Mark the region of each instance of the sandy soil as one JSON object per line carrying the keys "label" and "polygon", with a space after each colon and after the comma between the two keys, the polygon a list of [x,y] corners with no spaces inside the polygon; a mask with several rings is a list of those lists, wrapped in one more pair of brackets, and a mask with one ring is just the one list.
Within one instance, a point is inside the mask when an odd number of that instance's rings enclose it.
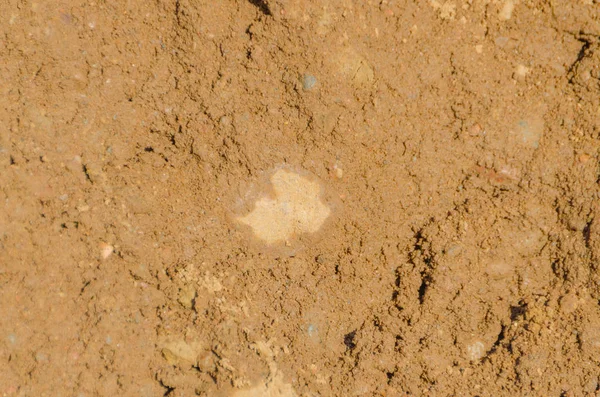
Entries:
{"label": "sandy soil", "polygon": [[0,396],[271,396],[600,396],[600,4],[599,0],[199,0],[45,1],[3,0],[0,9]]}

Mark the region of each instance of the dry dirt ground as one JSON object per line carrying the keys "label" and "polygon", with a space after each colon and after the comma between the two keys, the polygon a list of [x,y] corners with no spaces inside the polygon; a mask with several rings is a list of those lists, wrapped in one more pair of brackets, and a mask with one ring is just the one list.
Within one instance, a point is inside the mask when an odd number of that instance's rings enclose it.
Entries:
{"label": "dry dirt ground", "polygon": [[87,0],[2,0],[0,12],[0,396],[256,396],[600,396],[600,3],[596,0]]}

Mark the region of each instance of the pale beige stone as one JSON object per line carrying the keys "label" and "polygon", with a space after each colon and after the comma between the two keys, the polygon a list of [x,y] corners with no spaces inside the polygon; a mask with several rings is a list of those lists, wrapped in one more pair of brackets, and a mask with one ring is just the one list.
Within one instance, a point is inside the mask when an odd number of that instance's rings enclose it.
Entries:
{"label": "pale beige stone", "polygon": [[168,363],[172,365],[183,364],[191,366],[196,365],[197,359],[201,346],[199,343],[188,343],[181,338],[167,338],[161,345],[161,352]]}
{"label": "pale beige stone", "polygon": [[100,253],[103,260],[107,259],[112,255],[114,251],[114,247],[113,246],[103,242],[99,244],[100,249]]}
{"label": "pale beige stone", "polygon": [[274,193],[274,197],[263,196],[257,200],[253,210],[245,216],[238,217],[237,221],[250,227],[253,231],[255,236],[268,244],[283,242],[298,234],[318,232],[330,214],[330,209],[321,199],[321,184],[295,172],[284,169],[279,169],[270,178]]}
{"label": "pale beige stone", "polygon": [[480,341],[477,340],[472,343],[468,345],[466,349],[468,358],[472,361],[476,361],[482,358],[485,354],[485,348],[484,344]]}
{"label": "pale beige stone", "polygon": [[507,0],[503,5],[499,13],[499,16],[500,20],[506,21],[510,19],[511,19],[513,11],[515,7],[515,1],[513,0]]}

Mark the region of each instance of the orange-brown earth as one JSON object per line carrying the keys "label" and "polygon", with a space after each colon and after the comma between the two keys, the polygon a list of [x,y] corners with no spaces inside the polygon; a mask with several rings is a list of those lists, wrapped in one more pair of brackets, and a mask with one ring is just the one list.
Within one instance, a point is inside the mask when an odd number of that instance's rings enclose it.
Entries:
{"label": "orange-brown earth", "polygon": [[314,0],[204,0],[42,1],[4,0],[0,8],[0,396],[600,396],[600,169],[600,3],[596,0]]}

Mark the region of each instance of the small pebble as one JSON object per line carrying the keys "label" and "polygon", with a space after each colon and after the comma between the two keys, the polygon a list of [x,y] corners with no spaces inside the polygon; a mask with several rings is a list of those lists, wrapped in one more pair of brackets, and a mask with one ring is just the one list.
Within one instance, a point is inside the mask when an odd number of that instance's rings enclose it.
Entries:
{"label": "small pebble", "polygon": [[475,137],[480,135],[483,131],[483,129],[480,124],[476,123],[470,127],[468,131],[469,135]]}
{"label": "small pebble", "polygon": [[197,358],[197,368],[202,372],[207,373],[215,369],[215,363],[214,354],[207,350],[200,352]]}
{"label": "small pebble", "polygon": [[232,123],[232,121],[231,117],[227,116],[222,116],[219,120],[220,125],[225,128],[230,127]]}
{"label": "small pebble", "polygon": [[461,245],[456,243],[452,243],[446,248],[445,253],[450,257],[455,257],[459,255],[461,253],[462,249]]}
{"label": "small pebble", "polygon": [[522,79],[529,73],[530,70],[531,69],[521,64],[519,64],[516,69],[515,73],[514,74],[514,78],[521,80]]}
{"label": "small pebble", "polygon": [[307,91],[308,91],[315,87],[317,81],[316,77],[310,74],[304,74],[302,77],[302,81],[303,89]]}
{"label": "small pebble", "polygon": [[331,169],[332,174],[337,178],[340,179],[343,177],[343,170],[339,164],[338,163],[334,163],[332,168]]}
{"label": "small pebble", "polygon": [[470,361],[476,361],[480,359],[484,356],[485,352],[485,348],[484,344],[480,341],[475,341],[475,342],[467,346],[467,355]]}
{"label": "small pebble", "polygon": [[114,247],[113,246],[106,243],[101,243],[100,245],[101,255],[102,259],[106,259],[111,256],[114,251]]}
{"label": "small pebble", "polygon": [[499,16],[500,20],[506,21],[511,19],[512,15],[515,5],[514,0],[507,0],[504,4],[501,10],[500,9]]}

